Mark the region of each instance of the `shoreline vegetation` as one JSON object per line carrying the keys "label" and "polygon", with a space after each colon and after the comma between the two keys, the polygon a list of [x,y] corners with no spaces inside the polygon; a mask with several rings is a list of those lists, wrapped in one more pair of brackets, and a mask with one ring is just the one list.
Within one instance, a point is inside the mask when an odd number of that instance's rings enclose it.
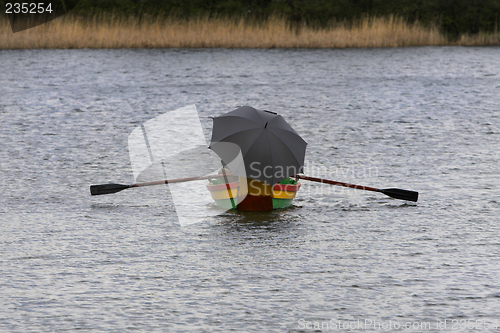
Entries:
{"label": "shoreline vegetation", "polygon": [[0,49],[73,49],[88,48],[92,49],[107,48],[276,48],[354,48],[457,45],[462,46],[485,46],[500,45],[500,34],[497,27],[494,32],[481,32],[474,34],[461,34],[456,38],[450,39],[435,25],[423,25],[417,21],[409,22],[400,16],[366,17],[351,21],[333,22],[322,28],[310,27],[306,24],[292,25],[289,20],[275,16],[260,20],[205,17],[182,19],[173,17],[133,16],[126,17],[122,16],[96,14],[92,16],[82,16],[69,14],[45,24],[13,34],[7,17],[0,17]]}

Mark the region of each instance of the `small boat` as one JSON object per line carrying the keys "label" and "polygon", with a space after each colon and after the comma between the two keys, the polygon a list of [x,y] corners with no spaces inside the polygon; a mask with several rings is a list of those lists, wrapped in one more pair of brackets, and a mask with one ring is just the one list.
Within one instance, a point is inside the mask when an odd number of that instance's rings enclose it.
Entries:
{"label": "small boat", "polygon": [[226,184],[221,178],[212,179],[206,186],[215,202],[220,207],[224,209],[235,209],[243,211],[269,211],[275,209],[282,209],[292,206],[292,202],[300,188],[301,184],[291,178],[286,178],[279,183],[272,186],[260,181],[241,177],[231,177]]}

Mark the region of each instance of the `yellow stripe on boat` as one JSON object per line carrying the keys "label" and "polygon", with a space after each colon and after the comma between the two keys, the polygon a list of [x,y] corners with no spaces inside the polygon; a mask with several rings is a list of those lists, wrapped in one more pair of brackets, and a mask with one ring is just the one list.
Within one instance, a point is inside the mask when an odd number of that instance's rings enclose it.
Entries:
{"label": "yellow stripe on boat", "polygon": [[229,189],[228,190],[226,184],[215,185],[207,185],[208,190],[209,190],[211,195],[214,200],[221,200],[233,198],[236,198],[238,194],[238,184],[237,182],[227,184],[231,188]]}
{"label": "yellow stripe on boat", "polygon": [[273,190],[273,196],[271,197],[278,199],[293,199],[297,196],[296,195],[297,192],[278,190]]}

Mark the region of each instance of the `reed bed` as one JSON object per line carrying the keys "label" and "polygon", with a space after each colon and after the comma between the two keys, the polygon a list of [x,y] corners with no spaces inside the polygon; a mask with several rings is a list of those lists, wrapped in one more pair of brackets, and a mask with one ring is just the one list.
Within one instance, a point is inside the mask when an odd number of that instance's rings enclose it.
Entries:
{"label": "reed bed", "polygon": [[350,24],[346,22],[332,23],[328,28],[316,29],[304,25],[292,28],[286,19],[273,17],[263,22],[258,22],[241,19],[201,18],[186,20],[171,18],[125,18],[110,16],[96,16],[86,19],[76,16],[67,15],[43,25],[13,34],[7,19],[0,19],[0,49],[23,49],[124,48],[336,48],[389,47],[439,45],[500,45],[500,34],[481,34],[473,36],[462,36],[458,41],[451,43],[439,31],[437,27],[425,27],[418,23],[409,23],[400,17],[366,18]]}

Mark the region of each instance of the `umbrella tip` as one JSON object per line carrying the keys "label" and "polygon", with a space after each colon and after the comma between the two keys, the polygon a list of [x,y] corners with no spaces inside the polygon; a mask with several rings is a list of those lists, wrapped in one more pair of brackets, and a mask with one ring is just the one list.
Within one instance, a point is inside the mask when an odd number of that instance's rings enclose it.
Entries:
{"label": "umbrella tip", "polygon": [[265,112],[270,113],[276,115],[278,114],[275,112],[270,111],[266,110],[262,110]]}

